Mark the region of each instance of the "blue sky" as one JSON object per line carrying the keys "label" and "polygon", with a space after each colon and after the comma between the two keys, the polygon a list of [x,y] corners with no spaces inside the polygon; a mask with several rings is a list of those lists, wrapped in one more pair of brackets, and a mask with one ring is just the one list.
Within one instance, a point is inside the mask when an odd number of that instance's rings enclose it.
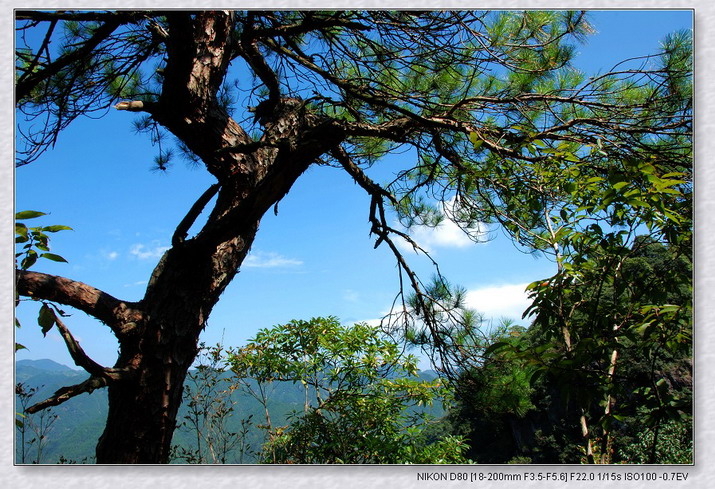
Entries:
{"label": "blue sky", "polygon": [[[41,261],[33,269],[85,282],[124,300],[137,300],[142,296],[148,278],[162,251],[168,246],[173,230],[196,199],[214,181],[206,172],[178,160],[167,173],[149,171],[157,151],[144,135],[136,135],[131,125],[134,115],[110,110],[103,118],[77,120],[62,134],[56,147],[37,161],[16,171],[16,210],[34,209],[51,214],[28,224],[66,224],[75,230],[54,235],[51,248],[69,261],[68,265]],[[266,214],[248,259],[215,308],[202,339],[210,344],[221,341],[228,346],[240,346],[260,329],[294,319],[333,315],[348,323],[376,319],[387,313],[399,286],[394,258],[385,246],[374,250],[367,220],[370,199],[344,172],[328,167],[311,167],[279,205],[278,215]],[[520,252],[498,231],[493,240],[482,244],[471,243],[452,226],[446,225],[434,230],[416,229],[413,237],[430,250],[447,279],[468,289],[467,304],[495,320],[503,316],[518,320],[527,303],[523,290],[527,283],[550,276],[555,270],[550,261]],[[692,27],[691,11],[592,11],[591,20],[597,31],[579,50],[576,66],[587,72],[605,71],[621,59],[655,53],[663,37],[672,31]],[[16,311],[23,328],[16,330],[16,340],[29,348],[18,352],[16,359],[49,358],[68,365],[73,364],[58,334],[53,330],[44,339],[36,322],[37,306],[24,302]],[[112,365],[116,357],[117,344],[107,327],[74,310],[65,322],[91,357],[103,364]],[[410,155],[402,155],[385,161],[373,178],[385,180]],[[432,272],[415,254],[412,262],[427,280]]]}

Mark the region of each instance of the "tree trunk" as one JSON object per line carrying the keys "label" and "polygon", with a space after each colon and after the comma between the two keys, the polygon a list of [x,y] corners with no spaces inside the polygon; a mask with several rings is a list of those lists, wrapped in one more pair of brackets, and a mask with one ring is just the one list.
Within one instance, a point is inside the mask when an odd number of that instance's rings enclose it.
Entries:
{"label": "tree trunk", "polygon": [[164,256],[155,271],[142,304],[146,315],[141,335],[137,340],[123,343],[118,365],[133,367],[133,374],[129,379],[109,384],[109,411],[105,430],[99,441],[96,454],[98,463],[165,463],[169,461],[172,434],[175,428],[177,412],[182,400],[183,385],[187,372],[196,356],[199,337],[213,306],[245,257],[257,230],[257,221],[240,232],[240,236],[222,244],[210,253],[198,246],[186,245],[172,248]]}
{"label": "tree trunk", "polygon": [[170,443],[182,397],[182,384],[196,355],[199,336],[218,298],[236,274],[247,254],[257,232],[260,217],[286,194],[293,183],[315,159],[313,151],[288,149],[284,151],[264,152],[254,160],[258,162],[252,174],[247,172],[226,182],[219,193],[216,205],[207,223],[198,235],[186,241],[179,240],[164,255],[154,271],[141,304],[145,319],[139,327],[140,334],[123,341],[117,367],[129,367],[133,372],[132,377],[109,384],[109,410],[106,428],[97,447],[97,463],[166,463],[169,459]]}
{"label": "tree trunk", "polygon": [[[171,249],[162,257],[151,278],[141,306],[146,315],[138,339],[122,343],[118,366],[131,366],[136,374],[131,379],[109,384],[109,410],[106,428],[97,447],[97,463],[166,463],[169,459],[170,445],[182,396],[183,382],[196,354],[199,335],[220,295],[236,274],[254,239],[261,217],[285,195],[299,176],[321,155],[336,148],[344,138],[341,130],[312,115],[301,100],[290,98],[271,99],[271,111],[262,119],[263,135],[259,141],[252,140],[218,103],[215,96],[227,66],[230,15],[197,16],[194,28],[178,13],[171,24],[175,30],[184,29],[194,36],[194,43],[184,42],[167,48],[170,56],[166,71],[167,80],[159,103],[151,109],[152,117],[181,139],[184,144],[203,160],[207,168],[218,180],[219,189],[215,205],[204,227],[195,237],[184,241],[185,222],[178,227]],[[194,218],[192,210],[187,217],[189,226]],[[210,62],[206,62],[206,51],[211,51]]]}

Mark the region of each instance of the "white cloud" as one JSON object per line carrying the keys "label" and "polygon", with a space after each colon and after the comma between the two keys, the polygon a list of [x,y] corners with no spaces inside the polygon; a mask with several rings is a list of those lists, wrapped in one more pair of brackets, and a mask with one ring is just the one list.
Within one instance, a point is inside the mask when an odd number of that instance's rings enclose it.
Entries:
{"label": "white cloud", "polygon": [[299,260],[285,257],[277,253],[272,252],[252,251],[248,257],[244,260],[243,265],[244,267],[257,268],[267,268],[294,267],[299,266],[303,264],[303,262]]}
{"label": "white cloud", "polygon": [[135,244],[130,247],[129,253],[137,258],[142,260],[149,259],[156,259],[160,258],[169,247],[167,246],[161,246],[154,242],[149,246],[142,244]]}
{"label": "white cloud", "polygon": [[[408,232],[411,238],[422,248],[429,252],[433,252],[437,248],[465,248],[475,244],[474,238],[481,239],[486,238],[487,232],[486,225],[478,224],[474,227],[468,229],[469,235],[448,217],[454,215],[454,200],[450,200],[444,203],[444,211],[445,219],[438,225],[434,227],[424,226],[414,226]],[[396,242],[401,249],[405,250],[413,250],[413,246],[403,239],[397,239]]]}
{"label": "white cloud", "polygon": [[[421,247],[428,251],[434,251],[435,248],[464,248],[474,244],[474,243],[454,222],[445,220],[435,227],[417,226],[412,228],[409,233],[413,240]],[[402,247],[412,249],[412,246],[402,239]]]}
{"label": "white cloud", "polygon": [[486,320],[492,319],[497,320],[503,317],[519,321],[521,321],[521,316],[531,303],[527,296],[525,289],[529,283],[522,283],[520,284],[514,284],[490,286],[469,290],[466,295],[465,302],[467,307],[483,314]]}
{"label": "white cloud", "polygon": [[111,261],[118,259],[119,253],[115,251],[111,251],[109,252],[105,252],[104,254],[105,258]]}

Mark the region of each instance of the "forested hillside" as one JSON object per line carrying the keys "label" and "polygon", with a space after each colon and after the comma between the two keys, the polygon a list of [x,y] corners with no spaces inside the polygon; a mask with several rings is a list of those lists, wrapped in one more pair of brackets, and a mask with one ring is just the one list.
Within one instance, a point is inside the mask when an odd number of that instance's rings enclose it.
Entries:
{"label": "forested hillside", "polygon": [[[96,442],[102,432],[106,418],[106,392],[101,390],[88,395],[78,396],[63,404],[47,411],[42,422],[47,427],[39,456],[37,439],[39,435],[32,430],[35,426],[39,431],[41,421],[37,414],[22,418],[26,426],[24,463],[21,433],[21,427],[16,429],[15,463],[41,464],[70,463],[94,463]],[[235,434],[236,444],[223,455],[225,463],[258,463],[260,449],[266,438],[264,429],[259,426],[264,415],[263,407],[260,402],[245,391],[235,390],[226,398],[221,399],[228,405],[241,406],[226,417],[222,426],[226,434]],[[26,392],[34,389],[33,399],[46,397],[68,383],[79,383],[87,378],[86,373],[56,363],[50,360],[21,360],[16,365],[16,380]],[[272,420],[278,426],[287,424],[290,414],[303,410],[305,399],[304,390],[301,383],[286,382],[277,382],[270,388],[269,401]],[[186,417],[189,413],[189,400],[182,405],[179,418],[184,423],[175,436],[173,463],[184,463],[197,462],[194,458],[179,455],[196,454],[197,443],[196,438],[197,432]],[[198,370],[192,370],[186,389],[192,392],[198,392]],[[438,403],[422,410],[436,418],[443,414],[442,405]],[[435,372],[420,372],[419,377],[425,380],[434,380]],[[17,409],[21,411],[21,396],[16,395]],[[227,382],[229,373],[218,376]],[[203,462],[216,463],[221,461],[208,459]]]}

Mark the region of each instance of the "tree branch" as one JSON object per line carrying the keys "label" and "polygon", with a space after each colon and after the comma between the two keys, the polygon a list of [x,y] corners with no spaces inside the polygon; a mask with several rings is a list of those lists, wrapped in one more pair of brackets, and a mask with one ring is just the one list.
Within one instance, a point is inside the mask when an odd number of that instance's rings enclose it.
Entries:
{"label": "tree branch", "polygon": [[139,303],[124,302],[100,290],[80,282],[65,278],[42,273],[23,270],[16,270],[16,281],[17,293],[22,296],[51,301],[74,307],[98,319],[108,325],[120,340],[133,334],[137,329],[137,323],[142,320],[144,315]]}
{"label": "tree branch", "polygon": [[85,42],[77,49],[62,56],[42,70],[34,72],[28,72],[17,81],[16,86],[16,103],[28,97],[33,89],[41,83],[59,72],[64,68],[77,61],[87,56],[91,56],[94,50],[98,45],[109,37],[122,23],[122,17],[112,16],[107,21],[97,28],[92,37]]}
{"label": "tree branch", "polygon": [[384,197],[391,201],[393,204],[397,204],[397,200],[392,194],[370,179],[352,160],[347,153],[342,147],[339,147],[331,153],[354,180],[373,197]]}
{"label": "tree branch", "polygon": [[67,387],[61,388],[55,392],[53,396],[26,409],[27,413],[32,414],[47,408],[61,404],[76,396],[85,393],[90,393],[99,388],[106,387],[110,381],[105,377],[97,377],[93,376],[82,383]]}
{"label": "tree branch", "polygon": [[158,106],[155,102],[147,101],[136,100],[134,101],[124,101],[117,103],[114,107],[116,110],[134,112],[145,112],[151,114],[153,114]]}
{"label": "tree branch", "polygon": [[90,393],[99,388],[104,387],[110,383],[125,378],[131,371],[125,368],[106,368],[91,359],[84,351],[64,323],[55,312],[50,309],[57,327],[75,364],[89,373],[91,377],[80,384],[61,388],[51,397],[30,407],[26,411],[30,414],[62,403],[84,392]]}
{"label": "tree branch", "polygon": [[60,333],[64,340],[68,350],[75,364],[83,369],[93,376],[111,376],[109,370],[93,360],[87,355],[73,336],[67,327],[54,311],[52,311],[56,325]]}
{"label": "tree branch", "polygon": [[217,183],[209,187],[199,198],[193,205],[187,214],[178,225],[172,237],[172,246],[176,246],[182,243],[188,235],[188,231],[210,200],[216,195],[221,185]]}
{"label": "tree branch", "polygon": [[371,27],[362,23],[345,19],[340,16],[342,12],[326,17],[316,17],[314,11],[306,11],[303,18],[300,23],[296,23],[283,25],[275,25],[271,27],[260,27],[254,30],[256,37],[271,37],[280,36],[284,37],[291,36],[299,36],[314,31],[325,31],[331,28],[338,27],[349,29],[353,31],[371,31]]}
{"label": "tree branch", "polygon": [[[383,242],[387,244],[396,259],[399,272],[400,290],[398,297],[402,297],[402,315],[406,324],[412,314],[420,318],[429,331],[434,345],[434,350],[439,356],[443,365],[447,365],[447,357],[449,353],[445,346],[447,331],[440,327],[439,311],[445,312],[454,320],[454,316],[449,312],[449,308],[441,304],[439,297],[432,297],[430,292],[426,291],[417,273],[412,269],[392,238],[393,235],[401,238],[411,245],[415,251],[421,253],[430,260],[436,270],[437,280],[444,282],[438,265],[426,250],[420,247],[409,235],[390,226],[387,221],[384,205],[385,197],[394,204],[398,203],[397,199],[389,192],[373,181],[351,160],[349,155],[341,146],[331,153],[360,186],[372,196],[371,200],[369,220],[371,224],[371,233],[378,236],[375,248]],[[405,300],[403,278],[404,271],[414,292],[414,304],[410,312]],[[389,316],[393,315],[392,311]]]}
{"label": "tree branch", "polygon": [[[371,233],[378,236],[375,247],[379,246],[382,242],[386,243],[393,253],[401,270],[405,271],[418,300],[419,308],[415,312],[420,315],[420,308],[423,313],[427,312],[424,301],[424,294],[417,275],[411,268],[390,236],[393,234],[399,236],[411,245],[415,251],[421,252],[430,259],[436,267],[436,264],[427,251],[423,249],[406,233],[400,231],[388,225],[384,207],[384,198],[388,198],[393,203],[397,203],[396,198],[391,194],[369,178],[350,158],[346,151],[342,147],[331,152],[346,170],[360,186],[372,196],[369,219],[371,224]],[[430,318],[425,318],[428,323]]]}
{"label": "tree branch", "polygon": [[[28,75],[28,73],[33,73],[38,66],[43,52],[47,52],[47,58],[50,59],[49,47],[53,33],[57,24],[57,20],[53,19],[50,23],[44,38],[42,44],[38,50],[33,59],[30,63],[26,70],[23,69],[23,74],[19,78],[19,80],[25,79]],[[19,52],[17,55],[20,56]]]}
{"label": "tree branch", "polygon": [[[355,98],[377,107],[388,108],[408,118],[420,123],[430,125],[444,125],[446,121],[436,118],[427,118],[409,110],[399,105],[391,103],[383,97],[376,96],[366,91],[361,89],[349,80],[340,78],[324,69],[318,66],[311,60],[277,43],[271,39],[266,39],[266,44],[277,53],[287,57],[298,63],[322,77],[326,80],[345,91],[346,93]],[[445,127],[455,128],[453,124],[447,123]]]}
{"label": "tree branch", "polygon": [[[191,113],[204,115],[216,101],[216,95],[224,80],[231,58],[231,31],[233,23],[233,13],[229,11],[204,12],[194,13],[183,11],[172,11],[166,13],[170,37],[165,40],[167,60],[164,70],[164,80],[160,101],[164,109],[185,116]],[[184,114],[180,113],[189,110]]]}
{"label": "tree branch", "polygon": [[268,100],[271,106],[275,106],[280,99],[280,90],[278,78],[276,74],[270,67],[260,52],[257,46],[257,39],[254,37],[255,31],[253,24],[254,12],[249,12],[247,21],[241,36],[240,45],[243,57],[256,74],[264,84],[268,90],[269,94]]}

